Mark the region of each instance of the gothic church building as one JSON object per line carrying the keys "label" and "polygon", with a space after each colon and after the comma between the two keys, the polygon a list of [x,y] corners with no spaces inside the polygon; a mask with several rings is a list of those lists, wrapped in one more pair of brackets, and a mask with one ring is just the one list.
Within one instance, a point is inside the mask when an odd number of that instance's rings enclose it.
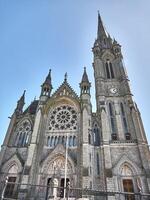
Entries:
{"label": "gothic church building", "polygon": [[[46,187],[35,187],[31,193],[27,184],[47,186],[51,181],[55,186],[62,187],[69,182],[71,188],[88,188],[94,190],[98,190],[134,192],[150,193],[150,154],[146,137],[140,113],[136,104],[133,100],[129,84],[129,80],[123,65],[123,58],[120,45],[117,41],[112,39],[109,34],[105,31],[100,15],[98,15],[98,25],[97,38],[92,49],[94,58],[93,63],[93,67],[95,83],[96,112],[92,112],[91,98],[90,91],[91,87],[85,67],[80,85],[80,95],[77,95],[68,82],[66,74],[63,82],[57,90],[52,92],[51,70],[41,87],[41,92],[39,100],[33,100],[26,110],[23,109],[25,96],[25,91],[17,103],[17,107],[11,117],[9,126],[0,153],[0,183],[7,179],[11,182],[24,184],[19,187],[15,185],[10,188],[8,184],[5,189],[7,197],[12,197],[16,191],[20,199],[26,199],[30,192],[31,199],[42,200],[47,199]],[[2,190],[2,183],[0,189]]]}

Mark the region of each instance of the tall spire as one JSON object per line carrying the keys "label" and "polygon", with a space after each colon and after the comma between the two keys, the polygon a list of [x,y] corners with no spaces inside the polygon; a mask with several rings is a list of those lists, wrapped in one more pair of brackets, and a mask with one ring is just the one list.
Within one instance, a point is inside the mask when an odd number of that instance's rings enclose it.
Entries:
{"label": "tall spire", "polygon": [[108,38],[107,37],[107,35],[102,21],[99,11],[98,12],[98,28],[97,35],[97,39],[102,39],[104,37]]}
{"label": "tall spire", "polygon": [[51,69],[50,69],[48,74],[44,82],[41,87],[42,87],[41,96],[50,96],[51,90],[53,89],[51,81]]}
{"label": "tall spire", "polygon": [[21,114],[23,111],[23,107],[25,103],[25,94],[26,90],[25,89],[21,97],[20,98],[17,103],[17,107],[16,107],[15,111],[17,114]]}

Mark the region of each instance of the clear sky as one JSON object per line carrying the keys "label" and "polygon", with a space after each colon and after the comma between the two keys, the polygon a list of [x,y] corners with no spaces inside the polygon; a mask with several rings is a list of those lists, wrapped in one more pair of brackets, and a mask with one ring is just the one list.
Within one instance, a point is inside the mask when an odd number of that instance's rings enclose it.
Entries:
{"label": "clear sky", "polygon": [[[137,103],[141,113],[145,129],[150,142],[150,123],[149,118],[150,108],[149,104],[150,100],[150,63],[149,59],[150,49],[150,0],[126,0],[124,1],[116,0],[29,0],[0,0],[0,91],[0,143],[1,145],[9,123],[8,115],[10,117],[16,106],[17,101],[22,94],[24,89],[26,89],[26,108],[36,95],[37,99],[40,94],[40,86],[44,80],[50,67],[52,70],[52,79],[54,90],[62,83],[66,71],[68,74],[68,81],[75,91],[79,94],[79,86],[84,66],[86,66],[90,81],[92,82],[92,102],[94,103],[94,85],[92,63],[93,57],[91,49],[96,38],[97,26],[97,11],[99,10],[106,28],[110,35],[115,38],[122,46],[122,51],[124,56],[124,60],[131,83],[131,88],[134,95],[134,99]],[[95,110],[95,105],[92,109]]]}

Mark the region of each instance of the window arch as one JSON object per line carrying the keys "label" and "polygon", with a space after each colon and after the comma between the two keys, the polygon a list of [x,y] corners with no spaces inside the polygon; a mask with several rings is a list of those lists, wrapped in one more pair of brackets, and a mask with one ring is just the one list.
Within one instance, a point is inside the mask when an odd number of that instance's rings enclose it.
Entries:
{"label": "window arch", "polygon": [[128,130],[128,126],[125,112],[123,103],[121,101],[120,105],[121,113],[122,122],[125,135],[126,139],[129,140],[131,139],[130,134]]}
{"label": "window arch", "polygon": [[88,135],[88,140],[89,144],[92,144],[91,138],[91,134]]}
{"label": "window arch", "polygon": [[62,140],[62,144],[65,145],[65,137],[63,135]]}
{"label": "window arch", "polygon": [[100,144],[100,133],[98,125],[95,123],[93,129],[93,142],[95,146],[99,146]]}
{"label": "window arch", "polygon": [[54,146],[58,145],[57,144],[57,141],[58,139],[56,135],[54,141]]}
{"label": "window arch", "polygon": [[105,64],[106,74],[107,79],[114,79],[115,78],[114,73],[113,67],[111,62],[109,61],[111,60],[107,60]]}
{"label": "window arch", "polygon": [[75,135],[73,138],[73,146],[77,146],[77,141]]}
{"label": "window arch", "polygon": [[128,132],[128,130],[126,118],[124,108],[122,101],[120,104],[121,110],[122,119],[123,123],[124,131],[127,132]]}
{"label": "window arch", "polygon": [[54,137],[52,135],[50,142],[50,147],[53,147],[54,145]]}
{"label": "window arch", "polygon": [[116,121],[114,109],[112,103],[110,103],[108,104],[109,110],[110,122],[111,126],[111,130],[112,138],[113,140],[117,140],[117,134],[116,125]]}
{"label": "window arch", "polygon": [[100,167],[99,163],[100,165],[99,160],[99,155],[98,152],[96,156],[97,162],[97,175],[101,174],[100,173]]}
{"label": "window arch", "polygon": [[21,122],[16,129],[16,136],[15,145],[19,147],[23,147],[27,146],[29,142],[29,138],[31,133],[31,122],[30,124],[29,120],[25,120]]}
{"label": "window arch", "polygon": [[50,146],[50,142],[51,140],[50,136],[48,136],[47,141],[47,146]]}
{"label": "window arch", "polygon": [[14,164],[9,168],[8,173],[8,182],[5,189],[5,193],[4,194],[5,198],[9,198],[13,196],[14,195],[16,191],[16,187],[15,184],[17,180],[18,170],[18,166],[15,164]]}
{"label": "window arch", "polygon": [[73,146],[73,139],[71,135],[69,138],[69,147]]}

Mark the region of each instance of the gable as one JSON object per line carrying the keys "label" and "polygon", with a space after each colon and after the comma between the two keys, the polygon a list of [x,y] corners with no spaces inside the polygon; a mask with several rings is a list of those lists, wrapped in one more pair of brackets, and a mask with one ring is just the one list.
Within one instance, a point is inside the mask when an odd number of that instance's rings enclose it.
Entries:
{"label": "gable", "polygon": [[64,81],[60,87],[53,93],[52,98],[56,98],[61,96],[65,96],[77,99],[78,101],[79,99],[79,97],[78,96],[72,88],[68,83],[67,81]]}

